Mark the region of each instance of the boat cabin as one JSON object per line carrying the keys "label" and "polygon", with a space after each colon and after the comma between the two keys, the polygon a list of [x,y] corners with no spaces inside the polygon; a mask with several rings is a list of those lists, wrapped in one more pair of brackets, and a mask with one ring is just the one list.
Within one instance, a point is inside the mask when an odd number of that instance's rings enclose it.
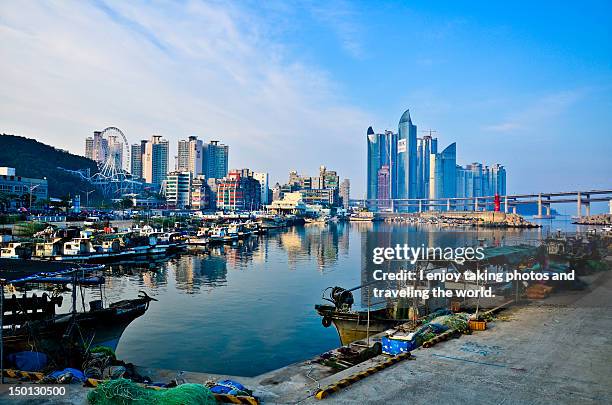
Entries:
{"label": "boat cabin", "polygon": [[103,240],[100,244],[95,246],[96,251],[103,253],[111,253],[118,252],[120,249],[120,244],[119,240],[115,239],[111,240]]}
{"label": "boat cabin", "polygon": [[90,240],[85,238],[76,238],[72,240],[64,243],[63,251],[64,255],[76,255],[89,254],[94,251],[93,246]]}
{"label": "boat cabin", "polygon": [[57,239],[47,242],[40,242],[35,244],[34,256],[39,257],[48,257],[61,255],[63,246],[61,239],[57,238]]}
{"label": "boat cabin", "polygon": [[6,246],[1,248],[0,255],[1,258],[17,259],[22,258],[28,258],[31,254],[31,246],[28,244],[20,242],[11,242]]}

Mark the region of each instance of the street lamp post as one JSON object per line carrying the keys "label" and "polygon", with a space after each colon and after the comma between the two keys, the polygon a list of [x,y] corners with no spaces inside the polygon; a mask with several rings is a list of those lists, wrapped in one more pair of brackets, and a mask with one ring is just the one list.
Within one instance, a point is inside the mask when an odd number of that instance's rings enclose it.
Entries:
{"label": "street lamp post", "polygon": [[29,204],[28,209],[31,214],[32,206],[32,191],[41,185],[39,184],[32,186],[29,187]]}
{"label": "street lamp post", "polygon": [[86,206],[89,207],[89,195],[96,190],[86,191],[81,190],[81,192],[85,193],[86,195]]}

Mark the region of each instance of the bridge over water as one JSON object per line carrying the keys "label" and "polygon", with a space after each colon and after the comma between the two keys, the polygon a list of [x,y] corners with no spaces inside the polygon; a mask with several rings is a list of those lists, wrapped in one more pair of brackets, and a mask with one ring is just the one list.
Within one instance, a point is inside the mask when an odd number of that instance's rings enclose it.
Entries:
{"label": "bridge over water", "polygon": [[[598,202],[607,202],[612,215],[612,189],[601,189],[599,190],[570,191],[530,194],[516,194],[500,196],[500,203],[502,211],[516,213],[517,206],[527,204],[536,204],[538,209],[538,218],[551,218],[551,205],[558,204],[576,203],[576,217],[589,216],[591,203]],[[371,199],[351,200],[361,206],[368,206],[372,211],[385,212],[422,212],[432,210],[461,211],[470,211],[491,210],[495,202],[495,196],[483,196],[479,197],[463,197],[430,199],[426,198],[420,199]]]}

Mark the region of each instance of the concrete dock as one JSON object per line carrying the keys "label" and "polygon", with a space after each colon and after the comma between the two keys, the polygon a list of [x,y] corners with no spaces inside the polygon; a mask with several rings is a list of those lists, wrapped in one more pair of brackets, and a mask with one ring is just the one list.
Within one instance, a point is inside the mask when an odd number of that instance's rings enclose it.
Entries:
{"label": "concrete dock", "polygon": [[416,361],[405,361],[366,378],[322,401],[311,398],[299,403],[329,402],[335,404],[407,404],[456,404],[460,403],[481,404],[539,404],[612,403],[612,273],[606,272],[593,277],[591,288],[588,292],[559,293],[544,301],[506,311],[501,316],[509,320],[495,322],[490,329],[438,344],[432,348],[413,351]]}

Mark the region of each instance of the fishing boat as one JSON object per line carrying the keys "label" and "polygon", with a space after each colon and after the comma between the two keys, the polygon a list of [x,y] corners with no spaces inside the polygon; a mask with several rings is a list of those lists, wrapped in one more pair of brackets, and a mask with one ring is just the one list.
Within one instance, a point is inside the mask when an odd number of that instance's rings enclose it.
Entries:
{"label": "fishing boat", "polygon": [[283,228],[287,226],[287,220],[277,215],[268,215],[264,216],[258,216],[258,220],[260,228],[267,230],[274,229]]}
{"label": "fishing boat", "polygon": [[336,328],[342,345],[345,345],[350,343],[384,331],[397,326],[408,321],[408,319],[401,319],[394,316],[394,309],[387,307],[381,309],[369,310],[353,310],[352,307],[354,300],[352,292],[363,287],[362,285],[348,290],[337,286],[326,289],[330,293],[327,297],[323,295],[323,299],[334,305],[324,304],[315,305],[315,309],[322,318],[322,325],[327,328],[332,325]]}
{"label": "fishing boat", "polygon": [[373,212],[364,211],[361,211],[354,213],[349,217],[349,221],[354,222],[372,222],[383,221],[384,219],[380,216],[377,214]]}
{"label": "fishing boat", "polygon": [[238,240],[238,233],[230,234],[227,227],[217,227],[212,230],[210,235],[208,238],[209,243],[211,244],[228,243],[232,243]]}
{"label": "fishing boat", "polygon": [[[141,316],[147,311],[150,301],[157,301],[141,290],[137,298],[118,301],[105,306],[103,300],[94,300],[89,302],[88,308],[78,308],[77,290],[89,286],[98,286],[104,283],[104,277],[92,276],[93,272],[101,270],[102,266],[82,265],[77,268],[57,268],[60,263],[50,262],[43,263],[23,260],[22,270],[0,270],[3,306],[0,316],[4,357],[14,353],[34,351],[46,354],[57,364],[78,364],[80,354],[89,347],[104,346],[115,349],[124,331],[133,320]],[[55,307],[61,307],[64,297],[56,294],[49,296],[46,292],[39,296],[33,290],[33,286],[41,284],[64,285],[68,284],[72,285],[72,309],[66,313],[58,313]],[[24,291],[22,296],[13,295],[5,298],[4,288],[7,284]]]}

